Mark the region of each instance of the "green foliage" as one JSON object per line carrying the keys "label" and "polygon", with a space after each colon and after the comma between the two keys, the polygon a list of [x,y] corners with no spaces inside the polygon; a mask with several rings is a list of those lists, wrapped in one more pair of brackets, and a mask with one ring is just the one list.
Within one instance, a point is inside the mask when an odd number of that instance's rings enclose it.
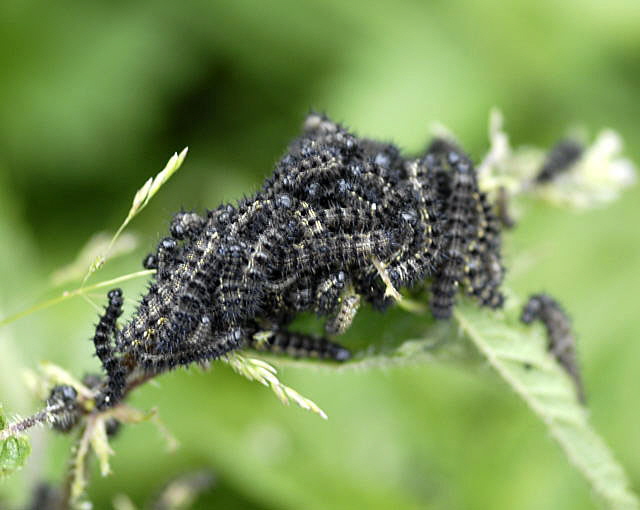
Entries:
{"label": "green foliage", "polygon": [[511,387],[521,397],[546,425],[551,436],[558,441],[571,462],[590,483],[596,495],[602,499],[607,509],[640,509],[640,502],[630,490],[627,475],[614,458],[611,452],[589,423],[587,411],[577,400],[576,389],[566,372],[546,350],[547,341],[541,329],[535,327],[527,328],[517,324],[519,312],[516,299],[512,298],[510,309],[500,313],[487,313],[469,304],[456,310],[455,316],[462,329],[491,365]]}
{"label": "green foliage", "polygon": [[[541,327],[523,325],[518,321],[522,303],[514,296],[510,295],[507,308],[498,312],[490,312],[467,300],[460,304],[454,314],[455,321],[466,339],[477,349],[480,354],[544,423],[549,433],[559,444],[572,464],[577,468],[607,508],[624,509],[638,509],[640,505],[636,495],[631,491],[626,473],[589,422],[587,409],[578,401],[575,386],[566,372],[548,352],[546,335]],[[357,354],[354,361],[342,365],[324,366],[327,370],[343,371],[371,369],[431,362],[436,358],[454,360],[470,357],[461,337],[455,342],[455,334],[450,326],[436,324],[426,330],[425,338],[402,341],[382,349],[375,354],[365,350]],[[281,360],[282,365],[323,366],[305,361],[293,361]]]}
{"label": "green foliage", "polygon": [[[254,190],[271,169],[310,106],[325,111],[365,135],[393,140],[410,150],[420,150],[433,119],[452,127],[477,161],[486,148],[486,112],[496,104],[502,107],[515,145],[525,141],[548,147],[578,120],[591,133],[606,125],[620,130],[631,156],[640,151],[640,68],[638,64],[640,11],[635,0],[607,2],[491,1],[366,3],[362,0],[315,2],[157,2],[152,10],[143,4],[90,2],[78,4],[10,1],[0,3],[0,57],[5,71],[0,93],[0,304],[3,318],[42,298],[52,272],[73,260],[92,233],[119,225],[131,193],[149,176],[149,167],[162,166],[168,148],[190,145],[188,164],[135,221],[141,247],[129,257],[108,263],[100,280],[131,273],[166,230],[169,214],[182,208],[202,210]],[[208,466],[219,481],[200,506],[247,510],[344,508],[581,510],[595,507],[586,484],[547,437],[544,427],[480,363],[463,361],[474,356],[453,326],[434,330],[428,317],[391,310],[384,316],[364,308],[344,342],[357,352],[371,345],[366,357],[342,369],[283,362],[280,379],[315,401],[330,415],[327,422],[293,408],[283,409],[273,397],[220,365],[207,375],[178,371],[133,395],[134,404],[143,410],[159,404],[168,427],[183,443],[178,455],[166,455],[163,442],[148,425],[130,426],[113,442],[112,477],[93,477],[90,492],[96,508],[110,508],[115,486],[139,504],[176,473]],[[543,289],[557,296],[573,317],[589,400],[589,418],[627,469],[633,488],[640,488],[638,373],[640,317],[638,313],[640,192],[637,186],[605,210],[575,214],[524,201],[528,216],[506,239],[508,285],[520,296]],[[21,370],[47,358],[79,375],[98,368],[88,341],[96,312],[80,298],[4,327],[0,341],[0,400],[23,415],[36,409],[20,382]],[[58,480],[69,453],[67,441],[53,438],[41,476]],[[22,501],[27,490],[19,473],[0,486],[0,493]],[[125,294],[133,297],[144,291],[143,280],[125,282]],[[102,305],[107,287],[87,291]]]}
{"label": "green foliage", "polygon": [[[31,447],[28,437],[21,435],[16,435],[0,441],[0,480],[12,474],[23,467],[27,460],[31,451]],[[4,430],[8,424],[1,405],[0,406],[0,431]]]}

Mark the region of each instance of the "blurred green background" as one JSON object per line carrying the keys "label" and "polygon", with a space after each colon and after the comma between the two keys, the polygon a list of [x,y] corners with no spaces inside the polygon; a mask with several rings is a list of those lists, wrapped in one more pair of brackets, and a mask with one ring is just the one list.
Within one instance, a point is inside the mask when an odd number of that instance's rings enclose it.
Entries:
{"label": "blurred green background", "polygon": [[[162,167],[169,155],[187,145],[191,148],[185,165],[131,227],[142,239],[135,254],[109,263],[95,280],[139,270],[141,259],[165,233],[171,214],[181,207],[203,209],[256,190],[292,138],[309,108],[320,109],[363,135],[392,140],[410,152],[423,148],[432,121],[450,126],[477,161],[487,149],[487,113],[493,105],[503,109],[512,142],[548,146],[578,122],[593,134],[604,125],[617,129],[627,142],[626,153],[640,163],[640,3],[636,0],[367,2],[363,1],[170,2],[2,0],[0,16],[0,317],[20,310],[53,293],[49,279],[54,270],[71,261],[93,232],[115,229],[124,218],[135,190]],[[127,493],[139,506],[171,477],[192,469],[208,468],[217,476],[217,486],[200,500],[198,508],[253,509],[487,509],[595,509],[587,484],[571,467],[542,425],[487,366],[430,363],[416,366],[344,373],[285,367],[281,379],[317,402],[330,415],[327,422],[296,408],[283,408],[269,391],[217,364],[211,372],[178,371],[135,393],[130,401],[143,410],[157,405],[166,424],[183,446],[169,455],[159,435],[150,424],[128,427],[114,443],[113,477],[94,477],[90,492],[97,508],[109,508],[115,493]],[[529,260],[510,271],[508,284],[522,295],[543,289],[557,296],[574,318],[593,422],[628,470],[635,489],[640,489],[639,326],[637,290],[640,285],[640,189],[634,188],[607,209],[580,214],[534,204],[505,243],[508,261]],[[75,300],[0,329],[0,400],[10,412],[31,413],[38,405],[27,393],[19,373],[45,358],[80,373],[99,368],[89,341],[97,314],[83,300]],[[34,455],[24,473],[0,486],[0,493],[19,501],[35,478],[59,479],[66,464],[69,440],[43,430],[34,435]],[[375,328],[384,336],[386,317],[364,312],[352,336]],[[142,293],[144,281],[124,286],[129,298]]]}

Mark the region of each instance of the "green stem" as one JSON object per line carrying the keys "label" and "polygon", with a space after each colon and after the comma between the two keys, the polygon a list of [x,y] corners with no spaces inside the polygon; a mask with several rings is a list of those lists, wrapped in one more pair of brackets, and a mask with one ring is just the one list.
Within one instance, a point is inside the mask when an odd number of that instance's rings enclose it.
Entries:
{"label": "green stem", "polygon": [[84,287],[77,288],[73,290],[64,292],[60,295],[54,298],[37,304],[27,309],[7,317],[0,321],[0,328],[8,324],[38,311],[51,307],[74,297],[80,296],[94,290],[118,284],[129,280],[154,274],[156,270],[145,270],[132,273]]}

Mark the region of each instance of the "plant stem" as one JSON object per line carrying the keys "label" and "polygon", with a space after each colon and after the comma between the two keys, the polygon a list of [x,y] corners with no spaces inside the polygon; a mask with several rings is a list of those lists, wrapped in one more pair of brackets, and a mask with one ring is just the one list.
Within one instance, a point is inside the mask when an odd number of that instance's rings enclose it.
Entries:
{"label": "plant stem", "polygon": [[46,301],[37,304],[27,309],[7,317],[0,321],[0,328],[8,324],[31,314],[58,304],[74,297],[80,296],[94,290],[114,285],[137,278],[154,274],[156,270],[144,270],[125,275],[115,278],[97,283],[89,286],[77,288],[70,291],[64,291],[61,295]]}

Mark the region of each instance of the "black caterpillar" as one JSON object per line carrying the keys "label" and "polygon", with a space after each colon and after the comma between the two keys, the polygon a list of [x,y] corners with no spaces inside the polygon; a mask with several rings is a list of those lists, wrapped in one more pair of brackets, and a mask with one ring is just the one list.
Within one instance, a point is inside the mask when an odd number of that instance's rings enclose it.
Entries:
{"label": "black caterpillar", "polygon": [[582,156],[584,152],[584,147],[578,142],[572,139],[567,138],[559,141],[554,145],[548,153],[542,166],[535,178],[536,183],[540,184],[550,182],[558,175],[569,170]]}
{"label": "black caterpillar", "polygon": [[546,294],[536,294],[531,296],[523,308],[521,316],[521,321],[526,324],[530,324],[536,320],[542,321],[546,329],[548,342],[547,349],[570,376],[574,383],[579,401],[584,404],[586,399],[576,352],[576,342],[569,317],[556,300]]}
{"label": "black caterpillar", "polygon": [[[289,331],[286,327],[298,313],[309,310],[327,318],[327,333],[340,334],[348,328],[362,298],[380,310],[394,303],[388,289],[407,287],[429,279],[431,284],[430,306],[435,318],[446,319],[451,315],[459,288],[477,299],[482,306],[500,307],[504,299],[499,289],[503,276],[500,249],[500,224],[486,195],[479,191],[474,167],[469,157],[449,141],[436,139],[420,158],[403,158],[395,146],[357,137],[324,116],[312,113],[305,121],[303,134],[293,142],[259,192],[232,205],[223,205],[202,215],[183,211],[174,216],[168,237],[160,241],[156,254],[145,257],[144,266],[158,270],[132,319],[119,330],[115,323],[122,310],[122,294],[117,288],[109,293],[109,304],[98,324],[94,338],[96,353],[107,375],[96,397],[100,410],[116,405],[132,387],[155,375],[181,365],[212,360],[237,349],[251,346],[301,356],[314,356],[341,361],[349,358],[349,351],[327,339],[310,337]],[[257,342],[255,335],[263,330],[272,332],[266,341]]]}

